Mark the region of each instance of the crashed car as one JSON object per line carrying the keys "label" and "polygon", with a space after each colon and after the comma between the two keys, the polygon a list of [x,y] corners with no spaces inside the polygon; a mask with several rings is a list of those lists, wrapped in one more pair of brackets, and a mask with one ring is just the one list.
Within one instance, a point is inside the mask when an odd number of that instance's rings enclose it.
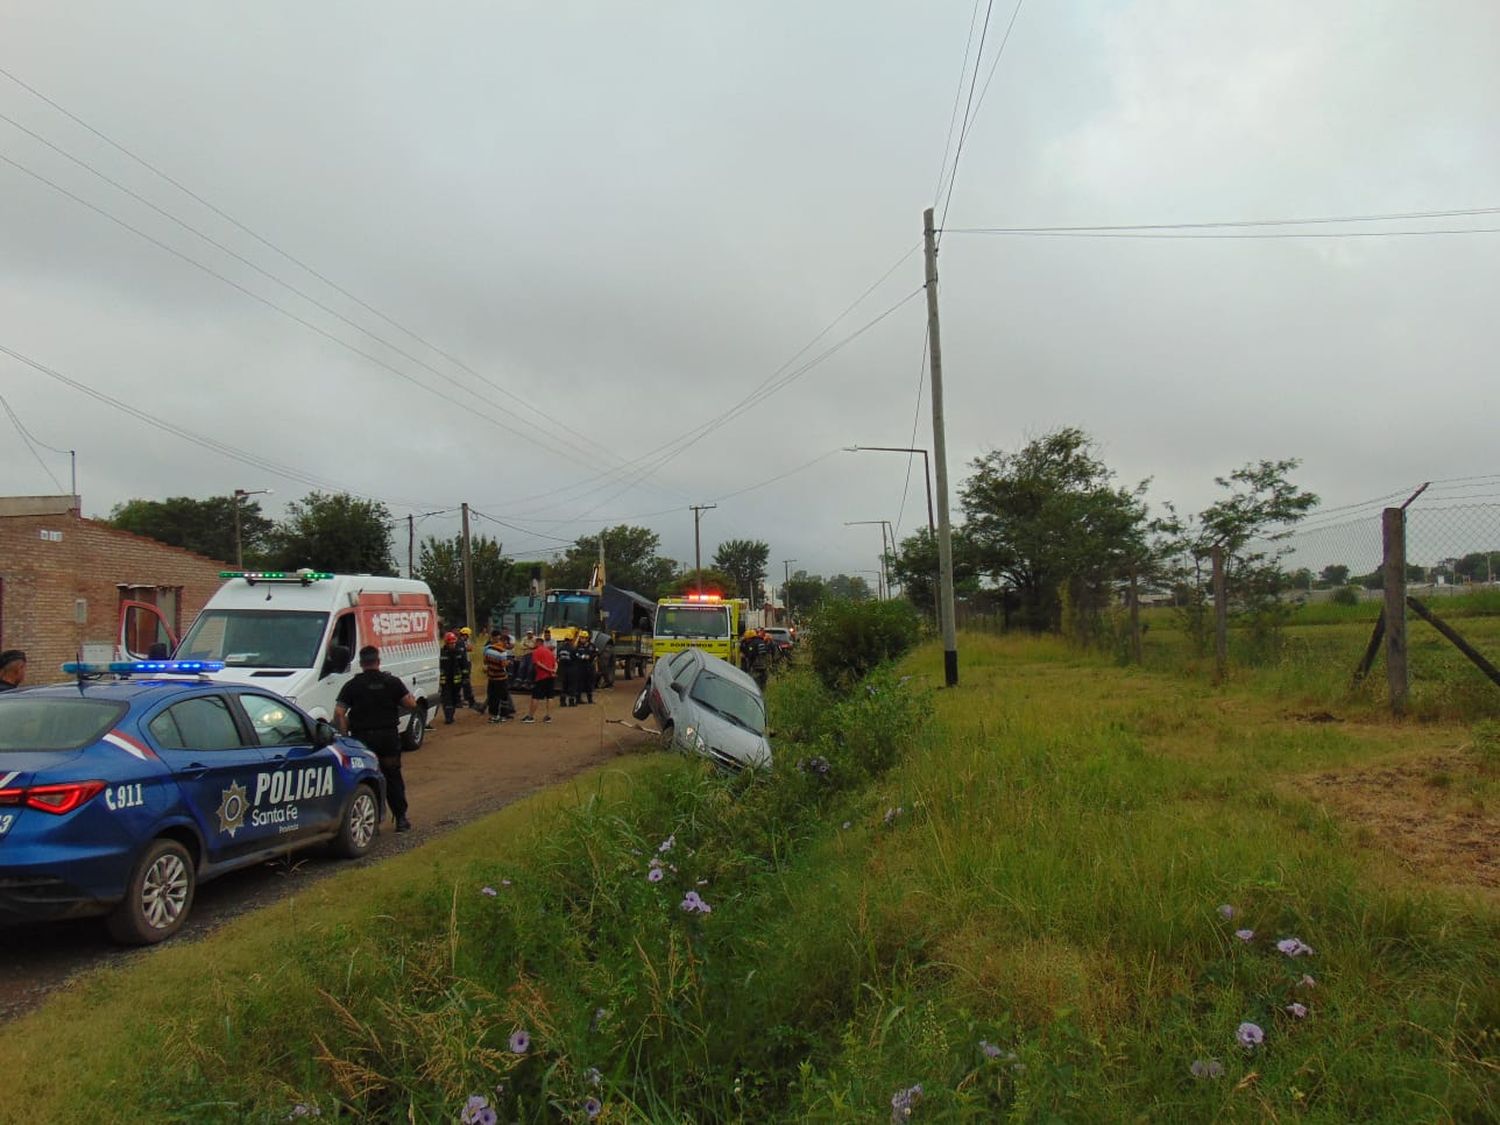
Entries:
{"label": "crashed car", "polygon": [[734,769],[770,766],[772,753],[768,740],[765,702],[754,678],[728,662],[697,649],[687,649],[655,663],[648,682],[637,698],[632,712],[639,721],[654,716],[664,735],[678,748],[705,756],[723,768]]}

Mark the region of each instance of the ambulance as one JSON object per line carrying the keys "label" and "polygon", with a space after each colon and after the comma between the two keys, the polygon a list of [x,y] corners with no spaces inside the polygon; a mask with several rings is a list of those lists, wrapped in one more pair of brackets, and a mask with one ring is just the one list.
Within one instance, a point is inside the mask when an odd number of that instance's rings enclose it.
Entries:
{"label": "ambulance", "polygon": [[660,599],[656,610],[652,650],[656,661],[689,648],[695,648],[738,665],[740,633],[748,611],[748,601],[738,598],[725,599],[718,593],[695,593]]}
{"label": "ambulance", "polygon": [[358,649],[371,644],[380,649],[382,670],[400,677],[418,701],[418,710],[403,718],[403,746],[410,751],[420,747],[426,735],[429,709],[440,700],[438,614],[430,588],[421,581],[370,575],[347,575],[303,570],[289,572],[224,571],[224,585],[213,595],[176,648],[175,659],[223,662],[214,680],[267,688],[291,700],[315,719],[332,719],[339,689],[358,671]]}

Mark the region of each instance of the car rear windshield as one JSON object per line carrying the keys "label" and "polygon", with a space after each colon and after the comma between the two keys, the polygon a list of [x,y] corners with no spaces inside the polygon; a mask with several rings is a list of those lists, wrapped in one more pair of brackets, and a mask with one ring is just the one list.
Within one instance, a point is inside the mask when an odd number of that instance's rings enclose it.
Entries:
{"label": "car rear windshield", "polygon": [[301,611],[205,610],[177,649],[176,659],[223,661],[227,666],[257,668],[311,668],[316,659],[328,618],[326,613]]}
{"label": "car rear windshield", "polygon": [[722,677],[706,673],[699,675],[693,684],[691,695],[694,700],[732,722],[756,734],[764,734],[766,725],[764,706],[760,698],[742,686]]}
{"label": "car rear windshield", "polygon": [[8,697],[0,696],[0,752],[75,750],[94,742],[111,729],[127,708],[121,702],[80,698],[33,697],[26,694],[15,694]]}
{"label": "car rear windshield", "polygon": [[708,607],[664,606],[659,608],[656,621],[655,635],[661,637],[705,639],[715,639],[729,637],[728,610],[723,607]]}

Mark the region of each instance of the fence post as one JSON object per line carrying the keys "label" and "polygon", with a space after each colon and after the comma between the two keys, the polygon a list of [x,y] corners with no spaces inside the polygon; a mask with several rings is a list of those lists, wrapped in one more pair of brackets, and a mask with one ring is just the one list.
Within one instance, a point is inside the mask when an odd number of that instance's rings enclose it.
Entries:
{"label": "fence post", "polygon": [[1408,658],[1406,620],[1406,557],[1404,508],[1385,508],[1382,517],[1383,541],[1383,580],[1385,636],[1388,686],[1391,713],[1396,717],[1404,716],[1408,694]]}
{"label": "fence post", "polygon": [[1133,569],[1130,574],[1129,595],[1129,612],[1130,646],[1131,660],[1138,665],[1142,663],[1142,639],[1140,623],[1138,577]]}
{"label": "fence post", "polygon": [[1225,574],[1225,556],[1222,546],[1215,546],[1212,550],[1212,584],[1215,618],[1215,667],[1216,682],[1222,683],[1227,675],[1227,629],[1228,609]]}

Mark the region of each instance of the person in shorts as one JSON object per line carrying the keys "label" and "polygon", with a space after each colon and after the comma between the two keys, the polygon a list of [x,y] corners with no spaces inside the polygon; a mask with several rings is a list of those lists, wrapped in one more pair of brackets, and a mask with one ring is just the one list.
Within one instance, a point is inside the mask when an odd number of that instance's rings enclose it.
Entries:
{"label": "person in shorts", "polygon": [[543,714],[542,722],[551,723],[550,702],[556,691],[558,664],[557,654],[546,640],[536,646],[532,653],[534,680],[527,716],[520,721],[527,724],[536,722],[537,703],[541,701]]}

